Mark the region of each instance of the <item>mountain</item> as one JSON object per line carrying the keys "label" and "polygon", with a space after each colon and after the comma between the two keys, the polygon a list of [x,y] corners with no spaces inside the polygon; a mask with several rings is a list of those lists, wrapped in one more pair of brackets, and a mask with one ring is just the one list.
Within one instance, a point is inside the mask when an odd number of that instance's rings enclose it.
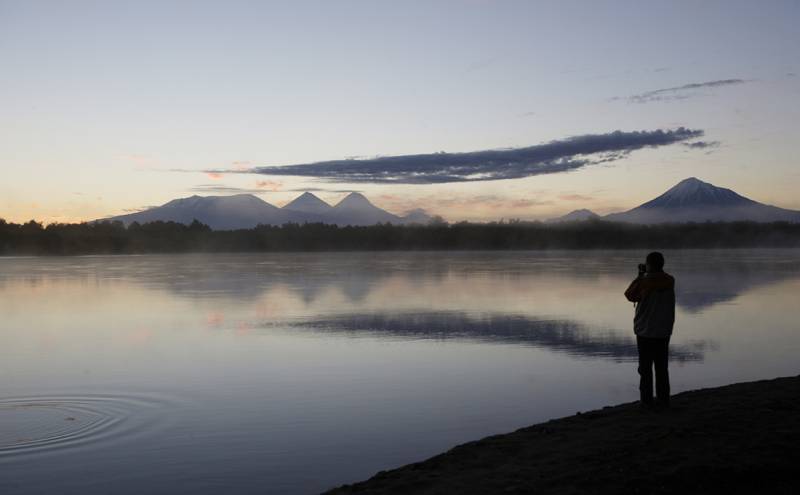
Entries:
{"label": "mountain", "polygon": [[333,207],[310,192],[304,192],[304,193],[285,205],[282,209],[317,215],[323,215],[330,212]]}
{"label": "mountain", "polygon": [[171,221],[188,224],[196,219],[215,230],[230,230],[244,228],[251,228],[259,224],[282,224],[293,220],[292,214],[268,203],[251,194],[239,194],[230,196],[211,196],[207,197],[195,196],[173,200],[158,207],[135,213],[108,218],[107,221],[121,221],[127,225],[133,222],[145,223],[155,221]]}
{"label": "mountain", "polygon": [[684,180],[656,198],[628,211],[606,215],[604,219],[614,221],[634,223],[647,223],[725,221],[740,221],[744,220],[760,222],[787,221],[800,223],[800,211],[790,210],[760,203],[740,195],[729,189],[718,187],[693,177]]}
{"label": "mountain", "polygon": [[354,192],[349,194],[332,208],[323,218],[326,223],[332,223],[340,225],[372,225],[378,223],[389,223],[398,224],[403,222],[400,217],[375,206],[364,196],[359,193]]}
{"label": "mountain", "polygon": [[587,209],[577,209],[579,210],[574,210],[562,216],[554,218],[548,220],[548,222],[553,223],[569,222],[578,221],[583,221],[593,219],[597,219],[601,217],[592,211]]}
{"label": "mountain", "polygon": [[417,224],[426,225],[430,223],[434,218],[424,210],[425,209],[417,208],[408,212],[400,218],[403,224]]}
{"label": "mountain", "polygon": [[432,219],[423,209],[414,210],[401,217],[373,205],[366,197],[358,193],[351,193],[336,205],[331,206],[308,191],[281,208],[274,206],[251,194],[242,194],[230,196],[194,196],[173,200],[163,205],[140,212],[103,219],[105,221],[121,221],[127,225],[133,222],[171,221],[188,224],[196,219],[216,230],[228,230],[252,228],[260,224],[279,225],[291,222],[295,223],[318,222],[342,225],[372,225],[378,223],[390,223],[397,224],[420,223],[427,224]]}
{"label": "mountain", "polygon": [[421,209],[415,210],[402,217],[395,215],[372,204],[364,195],[355,192],[351,193],[333,207],[310,192],[304,192],[303,194],[283,207],[284,210],[304,214],[302,221],[311,222],[320,222],[341,225],[372,225],[378,223],[391,223],[395,224],[408,223],[427,223],[431,217]]}

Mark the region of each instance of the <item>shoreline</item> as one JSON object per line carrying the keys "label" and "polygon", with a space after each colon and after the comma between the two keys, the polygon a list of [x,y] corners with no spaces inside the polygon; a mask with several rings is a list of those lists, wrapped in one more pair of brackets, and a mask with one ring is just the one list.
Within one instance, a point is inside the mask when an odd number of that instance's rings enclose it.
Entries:
{"label": "shoreline", "polygon": [[73,225],[53,224],[46,227],[35,222],[24,224],[7,223],[0,219],[0,255],[53,255],[124,254],[197,252],[282,252],[436,250],[444,251],[585,249],[598,250],[631,249],[742,248],[776,247],[781,248],[800,248],[800,223],[714,222],[700,223],[631,224],[611,222],[584,222],[557,224],[512,222],[504,223],[462,223],[435,225],[403,225],[379,224],[368,226],[345,226],[317,223],[308,224],[263,225],[249,229],[229,230],[212,230],[207,226],[193,223],[189,225],[173,222],[155,222],[127,228],[121,223],[79,224]]}
{"label": "shoreline", "polygon": [[641,410],[637,402],[627,403],[557,419],[460,445],[426,460],[378,473],[367,480],[330,489],[327,494],[373,493],[378,494],[401,493],[440,494],[525,493],[565,494],[586,493],[609,494],[632,493],[750,493],[767,490],[771,493],[795,493],[797,486],[797,463],[800,453],[800,375],[682,392],[672,397],[672,407],[665,411]]}
{"label": "shoreline", "polygon": [[[596,253],[602,252],[615,253],[634,252],[640,255],[645,248],[639,247],[627,247],[623,248],[607,247],[551,247],[544,248],[456,248],[452,249],[444,248],[438,249],[434,248],[346,249],[292,250],[275,250],[187,251],[119,252],[93,253],[43,254],[10,254],[0,253],[0,260],[29,259],[101,258],[163,256],[197,256],[220,255],[255,255],[259,254],[282,255],[305,254],[346,254],[363,253],[367,254],[380,253],[413,253],[417,254],[436,253],[460,253],[469,254],[492,253],[575,253],[579,252]],[[800,246],[754,245],[755,246],[705,247],[690,247],[666,248],[663,252],[686,252],[701,251],[734,252],[759,251],[763,250],[800,252]]]}

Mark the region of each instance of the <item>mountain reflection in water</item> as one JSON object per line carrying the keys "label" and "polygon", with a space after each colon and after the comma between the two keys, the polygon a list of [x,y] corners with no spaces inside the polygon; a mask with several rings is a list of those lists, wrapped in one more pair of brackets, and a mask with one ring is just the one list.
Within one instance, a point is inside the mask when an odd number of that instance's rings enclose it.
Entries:
{"label": "mountain reflection in water", "polygon": [[[611,359],[618,362],[636,360],[638,355],[635,339],[609,330],[591,330],[589,326],[574,321],[538,319],[522,315],[504,314],[473,315],[463,312],[431,312],[425,313],[390,314],[353,314],[289,323],[292,327],[311,328],[322,331],[351,332],[362,334],[391,335],[395,337],[438,340],[457,339],[507,343],[545,348],[578,357]],[[700,341],[682,345],[673,345],[670,349],[670,357],[674,362],[703,361],[705,348],[716,346],[712,342]]]}
{"label": "mountain reflection in water", "polygon": [[[385,286],[402,282],[413,292],[413,286],[440,284],[456,279],[465,282],[454,289],[465,294],[489,282],[500,283],[514,291],[534,293],[553,283],[590,284],[604,278],[617,279],[620,293],[635,274],[636,257],[626,252],[592,253],[588,255],[578,252],[432,253],[305,253],[217,255],[185,255],[175,264],[177,258],[169,256],[88,257],[72,258],[66,263],[58,258],[20,258],[6,261],[0,271],[0,289],[9,283],[39,284],[55,281],[83,281],[110,280],[127,281],[148,289],[169,291],[174,296],[196,299],[234,299],[240,301],[257,301],[278,288],[290,291],[307,305],[313,305],[332,290],[341,293],[354,307]],[[794,262],[796,253],[787,253],[782,261],[781,251],[702,251],[667,253],[668,263],[667,270],[677,278],[676,301],[678,307],[690,313],[699,313],[721,304],[730,303],[748,291],[800,277],[800,266]]]}
{"label": "mountain reflection in water", "polygon": [[[328,487],[429,456],[463,442],[603,405],[637,400],[638,382],[632,306],[622,295],[646,252],[634,251],[494,252],[251,253],[247,254],[0,258],[0,338],[0,374],[5,377],[0,425],[14,425],[4,440],[14,442],[13,451],[0,452],[0,488],[21,493],[96,493],[137,494],[153,492],[217,494],[222,483],[235,493],[318,493]],[[800,250],[666,251],[667,269],[677,280],[676,326],[671,345],[673,391],[796,374],[800,340],[796,295],[800,289]]]}

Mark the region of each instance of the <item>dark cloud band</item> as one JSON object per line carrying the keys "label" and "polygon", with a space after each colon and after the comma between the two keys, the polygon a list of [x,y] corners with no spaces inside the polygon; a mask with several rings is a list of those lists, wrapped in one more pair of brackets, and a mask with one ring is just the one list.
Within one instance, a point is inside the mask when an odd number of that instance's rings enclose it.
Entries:
{"label": "dark cloud band", "polygon": [[710,149],[717,148],[721,145],[719,141],[698,141],[692,142],[683,143],[683,145],[689,148],[696,149]]}
{"label": "dark cloud band", "polygon": [[686,84],[681,86],[666,88],[650,91],[628,97],[629,101],[635,103],[646,103],[656,101],[680,100],[688,98],[692,96],[692,92],[696,90],[743,84],[748,82],[742,79],[726,79],[724,80],[706,81],[706,82]]}
{"label": "dark cloud band", "polygon": [[582,135],[523,148],[490,150],[460,153],[440,153],[379,157],[375,158],[337,160],[282,166],[256,167],[245,171],[217,170],[208,172],[237,172],[254,173],[273,176],[291,176],[312,177],[331,182],[352,183],[392,183],[421,184],[512,179],[570,171],[589,165],[617,160],[638,149],[663,146],[698,138],[703,135],[703,131],[680,127],[672,130],[637,131],[629,132],[617,131],[605,134]]}

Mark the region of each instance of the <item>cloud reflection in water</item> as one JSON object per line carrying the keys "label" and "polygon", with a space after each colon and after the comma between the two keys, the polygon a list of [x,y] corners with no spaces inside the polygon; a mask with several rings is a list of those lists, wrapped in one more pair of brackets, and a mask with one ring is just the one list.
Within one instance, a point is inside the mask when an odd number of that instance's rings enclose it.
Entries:
{"label": "cloud reflection in water", "polygon": [[[446,311],[434,312],[381,314],[359,313],[292,322],[288,325],[297,328],[310,328],[321,331],[346,332],[361,334],[389,335],[404,338],[442,340],[456,339],[518,344],[558,351],[577,357],[611,359],[618,362],[636,360],[638,356],[635,339],[631,336],[623,336],[621,332],[605,329],[596,329],[578,322],[560,319],[539,319],[517,314],[492,313],[484,314],[471,314],[464,312]],[[670,351],[671,360],[680,362],[703,361],[705,350],[716,345],[705,340],[682,345],[672,345]]]}

